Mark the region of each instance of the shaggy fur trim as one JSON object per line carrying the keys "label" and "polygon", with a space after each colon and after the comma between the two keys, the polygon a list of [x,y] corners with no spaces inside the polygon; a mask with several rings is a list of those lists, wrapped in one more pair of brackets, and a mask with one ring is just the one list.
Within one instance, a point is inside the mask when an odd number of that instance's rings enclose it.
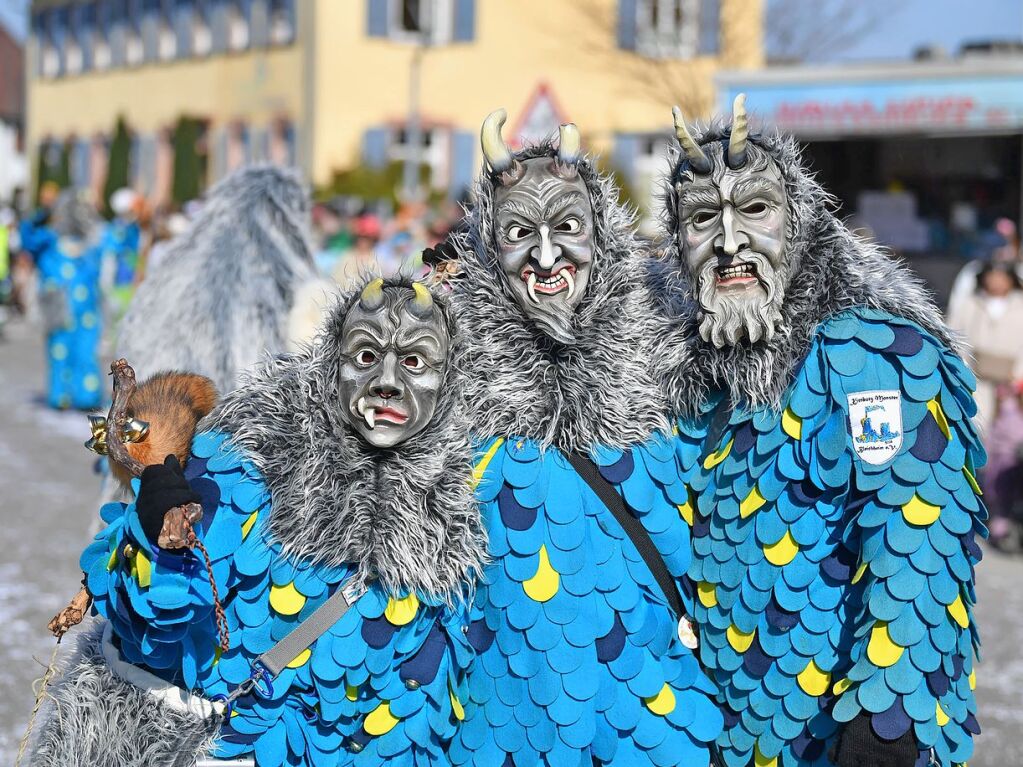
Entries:
{"label": "shaggy fur trim", "polygon": [[[720,350],[701,340],[698,333],[698,303],[693,293],[692,278],[680,252],[677,190],[674,185],[686,163],[676,161],[665,199],[665,225],[670,241],[666,243],[664,260],[651,266],[651,288],[661,301],[666,326],[659,336],[658,360],[664,373],[663,383],[675,414],[694,415],[714,390],[726,390],[737,407],[759,408],[765,406],[778,409],[811,345],[819,325],[839,312],[855,307],[870,307],[915,321],[956,352],[957,344],[922,281],[881,247],[854,235],[832,212],[834,200],[805,168],[797,142],[790,136],[759,134],[748,140],[765,150],[777,163],[783,175],[788,201],[788,251],[794,271],[783,298],[781,327],[771,341],[751,344],[747,341]],[[699,144],[726,141],[731,127],[717,121],[696,138]]]}
{"label": "shaggy fur trim", "polygon": [[[463,585],[470,587],[485,563],[486,541],[470,482],[472,463],[467,424],[460,413],[450,371],[433,417],[426,429],[413,439],[390,450],[377,449],[364,442],[342,419],[338,371],[343,358],[341,331],[346,316],[362,291],[355,291],[338,299],[316,341],[301,352],[269,361],[223,401],[202,427],[228,431],[261,472],[273,498],[269,530],[286,554],[333,566],[357,561],[362,582],[377,578],[390,593],[403,594],[413,590],[453,603]],[[435,301],[449,318],[445,299],[435,294]],[[410,286],[412,281],[400,277],[386,283]],[[452,345],[458,341],[451,327]]]}
{"label": "shaggy fur trim", "polygon": [[[587,157],[577,163],[593,204],[595,239],[593,266],[586,292],[573,318],[574,343],[557,343],[534,325],[517,303],[497,262],[493,207],[495,182],[489,173],[483,173],[477,182],[475,203],[466,232],[453,239],[461,271],[454,281],[453,300],[464,337],[456,361],[476,434],[524,437],[566,450],[585,450],[596,444],[623,447],[646,440],[655,431],[667,428],[666,407],[649,366],[655,328],[650,297],[642,278],[646,254],[633,235],[634,213],[618,202],[618,192],[611,179],[598,174]],[[556,155],[554,147],[547,143],[518,152],[517,159]]]}
{"label": "shaggy fur trim", "polygon": [[288,316],[296,288],[316,276],[309,240],[309,204],[307,192],[295,172],[272,167],[252,167],[229,176],[212,189],[201,212],[188,231],[172,243],[163,259],[139,286],[121,326],[116,356],[128,359],[141,379],[168,369],[186,370],[208,376],[223,393],[236,387],[238,373],[260,361],[265,350],[275,354],[285,348]]}
{"label": "shaggy fur trim", "polygon": [[103,656],[101,644],[104,622],[98,620],[78,633],[76,644],[61,673],[49,687],[41,718],[37,725],[29,762],[32,767],[155,767],[189,767],[212,749],[219,727],[218,718],[205,719],[173,709],[159,701],[148,692],[118,678],[112,673]]}

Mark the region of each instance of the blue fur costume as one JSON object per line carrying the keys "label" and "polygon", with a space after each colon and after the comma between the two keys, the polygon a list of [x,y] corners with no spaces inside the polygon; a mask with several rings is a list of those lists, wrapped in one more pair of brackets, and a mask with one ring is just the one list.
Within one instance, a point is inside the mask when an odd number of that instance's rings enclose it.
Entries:
{"label": "blue fur costume", "polygon": [[[353,574],[353,568],[314,566],[282,555],[279,544],[267,539],[268,493],[258,471],[217,431],[196,436],[185,475],[202,497],[204,516],[197,535],[209,552],[230,632],[231,650],[220,654],[212,595],[203,563],[197,552],[168,553],[146,541],[133,505],[108,504],[102,514],[109,525],[83,554],[82,563],[98,613],[112,623],[122,659],[207,698],[228,694],[251,676],[250,662],[289,632]],[[376,764],[392,758],[407,764],[445,763],[444,743],[452,737],[466,694],[463,670],[470,652],[462,628],[465,616],[422,594],[390,599],[379,585],[373,585],[345,616],[276,679],[269,694],[252,693],[237,700],[213,754],[221,758],[253,755],[258,766]]]}
{"label": "blue fur costume", "polygon": [[[972,734],[979,732],[974,697],[973,652],[978,640],[972,623],[973,569],[981,554],[973,538],[983,532],[983,513],[974,476],[985,455],[972,425],[974,378],[964,363],[918,324],[879,311],[861,309],[842,312],[820,325],[805,362],[782,401],[783,411],[735,409],[722,429],[713,422],[728,410],[713,402],[704,417],[680,421],[677,446],[691,494],[694,556],[690,572],[696,595],[695,617],[700,628],[701,656],[718,688],[726,726],[719,742],[728,765],[827,765],[826,746],[840,724],[865,711],[878,735],[893,740],[912,727],[922,748],[921,765],[932,747],[940,764],[962,764],[972,755]],[[859,457],[849,425],[849,396],[868,391],[895,391],[901,398],[902,439],[896,457],[876,466]]]}

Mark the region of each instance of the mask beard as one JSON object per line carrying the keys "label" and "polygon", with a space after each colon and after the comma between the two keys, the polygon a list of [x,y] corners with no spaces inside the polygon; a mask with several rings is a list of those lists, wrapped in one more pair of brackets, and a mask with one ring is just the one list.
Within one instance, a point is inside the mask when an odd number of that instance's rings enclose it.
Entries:
{"label": "mask beard", "polygon": [[719,265],[715,259],[709,259],[699,276],[699,301],[704,314],[698,329],[702,339],[718,348],[735,345],[744,338],[753,343],[762,340],[766,342],[772,339],[782,318],[778,298],[784,292],[780,274],[762,254],[745,252],[742,260],[755,264],[759,281],[767,297],[760,303],[746,291],[717,291],[715,268]]}

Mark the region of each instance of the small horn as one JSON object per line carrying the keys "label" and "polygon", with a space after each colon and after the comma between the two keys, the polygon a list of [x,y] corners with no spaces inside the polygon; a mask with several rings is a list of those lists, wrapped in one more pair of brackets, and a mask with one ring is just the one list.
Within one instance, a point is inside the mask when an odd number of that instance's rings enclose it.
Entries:
{"label": "small horn", "polygon": [[362,291],[360,295],[360,302],[364,308],[370,311],[374,311],[380,307],[383,303],[383,284],[384,282],[383,278],[376,278],[367,284]]}
{"label": "small horn", "polygon": [[571,165],[575,165],[578,161],[581,151],[581,141],[580,134],[577,127],[574,123],[568,123],[560,126],[559,132],[560,138],[558,153],[558,159],[562,164]]}
{"label": "small horn", "polygon": [[745,107],[746,94],[740,93],[735,98],[733,104],[732,125],[726,157],[728,167],[734,170],[746,164],[746,152],[748,132],[748,119]]}
{"label": "small horn", "polygon": [[434,305],[433,296],[427,287],[423,284],[419,282],[413,282],[412,286],[415,296],[413,302],[414,312],[417,316],[422,317],[428,316],[432,313]]}
{"label": "small horn", "polygon": [[680,108],[676,106],[672,107],[676,136],[686,156],[694,170],[700,173],[708,173],[712,167],[711,162],[703,150],[695,141],[689,132]]}
{"label": "small horn", "polygon": [[501,130],[507,119],[507,112],[502,108],[490,113],[484,121],[481,130],[481,144],[485,159],[495,173],[501,173],[511,169],[513,162],[512,154],[502,137]]}

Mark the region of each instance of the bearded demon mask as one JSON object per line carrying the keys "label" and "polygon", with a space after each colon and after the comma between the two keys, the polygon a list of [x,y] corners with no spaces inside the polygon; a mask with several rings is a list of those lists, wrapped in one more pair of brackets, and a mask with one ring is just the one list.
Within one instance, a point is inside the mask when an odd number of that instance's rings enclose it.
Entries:
{"label": "bearded demon mask", "polygon": [[692,138],[677,106],[673,111],[677,136],[684,154],[674,174],[680,251],[702,311],[699,329],[702,339],[719,348],[747,340],[751,343],[771,340],[781,319],[781,306],[791,270],[787,253],[788,210],[784,180],[777,164],[762,148],[750,142],[742,93],[734,101],[732,127],[726,139],[700,145]]}
{"label": "bearded demon mask", "polygon": [[585,292],[593,262],[594,215],[588,189],[577,168],[580,152],[580,136],[574,124],[561,125],[560,144],[556,156],[515,159],[500,135],[506,116],[505,110],[497,110],[485,120],[481,133],[482,148],[494,180],[494,232],[497,260],[515,299],[525,314],[550,336],[563,342],[571,339],[571,319]]}

